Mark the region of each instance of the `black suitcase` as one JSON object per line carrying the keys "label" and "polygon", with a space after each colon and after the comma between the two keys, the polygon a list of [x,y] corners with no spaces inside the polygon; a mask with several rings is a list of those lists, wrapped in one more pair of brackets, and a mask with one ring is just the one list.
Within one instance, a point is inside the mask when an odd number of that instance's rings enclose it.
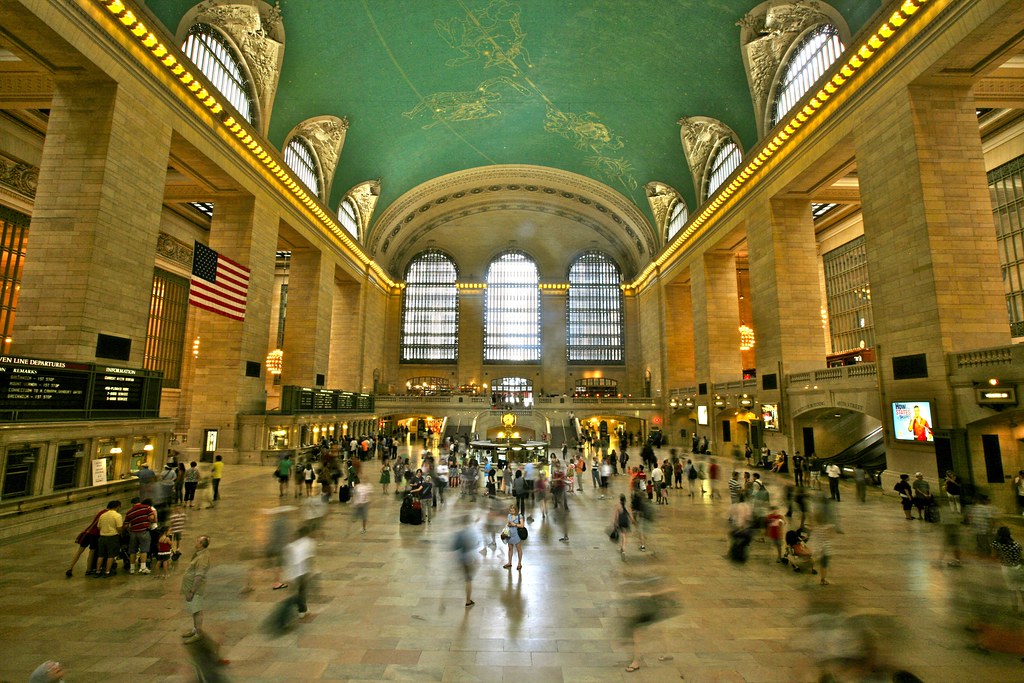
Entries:
{"label": "black suitcase", "polygon": [[400,523],[404,524],[417,525],[422,524],[423,520],[422,508],[417,506],[413,498],[407,495],[404,499],[400,509]]}
{"label": "black suitcase", "polygon": [[339,501],[342,503],[346,503],[350,500],[351,494],[351,490],[348,485],[344,485],[339,488]]}
{"label": "black suitcase", "polygon": [[926,505],[923,510],[925,521],[931,523],[938,523],[940,520],[938,506],[933,502]]}

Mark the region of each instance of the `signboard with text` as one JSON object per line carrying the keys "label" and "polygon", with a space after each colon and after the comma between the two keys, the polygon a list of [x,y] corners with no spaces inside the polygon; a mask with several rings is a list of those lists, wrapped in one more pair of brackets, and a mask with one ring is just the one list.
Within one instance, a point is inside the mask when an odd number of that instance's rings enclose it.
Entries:
{"label": "signboard with text", "polygon": [[162,376],[160,372],[103,364],[87,363],[11,356],[0,356],[0,421],[22,421],[64,419],[91,419],[158,416]]}

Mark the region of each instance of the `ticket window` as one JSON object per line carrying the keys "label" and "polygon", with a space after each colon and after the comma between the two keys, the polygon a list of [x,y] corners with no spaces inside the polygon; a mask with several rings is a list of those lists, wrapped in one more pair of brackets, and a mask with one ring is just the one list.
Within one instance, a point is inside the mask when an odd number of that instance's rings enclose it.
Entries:
{"label": "ticket window", "polygon": [[57,449],[57,459],[55,465],[53,483],[52,487],[54,491],[64,490],[74,488],[79,485],[81,467],[85,459],[85,445],[80,443],[60,444]]}
{"label": "ticket window", "polygon": [[32,488],[38,465],[39,448],[30,447],[16,447],[10,448],[7,452],[4,465],[2,488],[2,499],[7,499],[28,496],[32,494]]}

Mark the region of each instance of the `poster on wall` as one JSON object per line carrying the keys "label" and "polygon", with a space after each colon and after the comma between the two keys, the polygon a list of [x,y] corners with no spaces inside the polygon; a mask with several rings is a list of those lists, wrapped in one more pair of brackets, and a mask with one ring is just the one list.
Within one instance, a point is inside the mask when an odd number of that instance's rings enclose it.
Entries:
{"label": "poster on wall", "polygon": [[779,431],[780,429],[779,425],[778,404],[774,403],[763,403],[761,408],[763,425],[764,429],[770,431]]}
{"label": "poster on wall", "polygon": [[708,417],[708,407],[704,405],[697,405],[697,419],[698,425],[706,426],[709,424]]}
{"label": "poster on wall", "polygon": [[932,443],[934,439],[932,424],[932,414],[931,403],[927,401],[910,401],[906,402],[893,402],[892,407],[894,436],[897,440],[922,443]]}
{"label": "poster on wall", "polygon": [[92,460],[92,485],[98,485],[107,483],[107,458],[100,458]]}

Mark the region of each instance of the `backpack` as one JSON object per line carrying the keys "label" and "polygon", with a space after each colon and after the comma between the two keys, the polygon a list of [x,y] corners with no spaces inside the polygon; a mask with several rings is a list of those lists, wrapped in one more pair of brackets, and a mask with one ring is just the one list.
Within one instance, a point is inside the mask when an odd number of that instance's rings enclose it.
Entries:
{"label": "backpack", "polygon": [[696,466],[691,465],[687,474],[688,480],[695,480],[699,478],[699,475]]}

